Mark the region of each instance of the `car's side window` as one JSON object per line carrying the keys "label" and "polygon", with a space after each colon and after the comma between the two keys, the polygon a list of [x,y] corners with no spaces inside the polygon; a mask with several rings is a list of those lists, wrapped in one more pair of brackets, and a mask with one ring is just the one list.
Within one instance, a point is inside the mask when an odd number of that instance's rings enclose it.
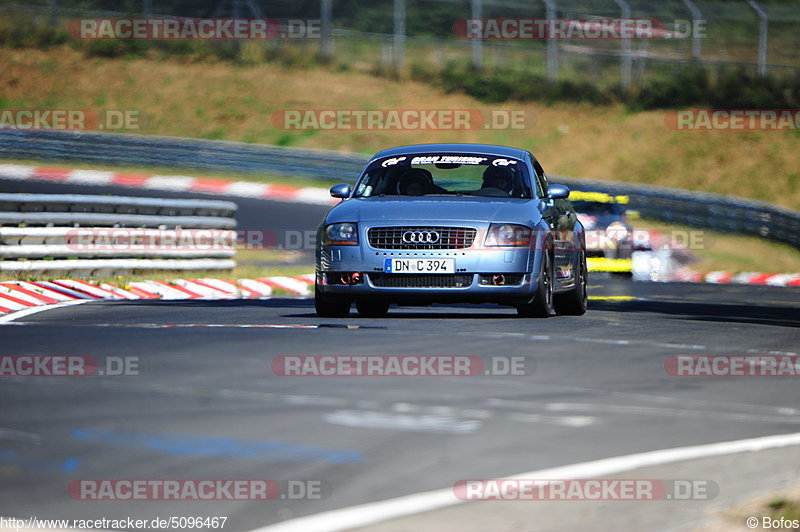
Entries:
{"label": "car's side window", "polygon": [[532,159],[533,161],[533,166],[536,174],[537,188],[539,192],[540,197],[544,197],[547,195],[548,187],[547,179],[544,171],[541,165],[536,159]]}

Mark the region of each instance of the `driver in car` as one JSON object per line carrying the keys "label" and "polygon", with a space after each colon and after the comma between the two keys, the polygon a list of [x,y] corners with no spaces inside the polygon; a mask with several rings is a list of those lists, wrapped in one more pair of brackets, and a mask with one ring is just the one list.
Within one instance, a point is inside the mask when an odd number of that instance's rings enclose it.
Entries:
{"label": "driver in car", "polygon": [[489,189],[498,189],[510,195],[513,188],[515,180],[512,170],[506,167],[490,166],[483,172],[483,179],[482,190]]}
{"label": "driver in car", "polygon": [[420,169],[412,168],[404,172],[398,179],[398,193],[402,195],[417,196],[428,194],[436,194],[446,192],[446,190],[434,184],[432,174],[428,171],[424,169]]}

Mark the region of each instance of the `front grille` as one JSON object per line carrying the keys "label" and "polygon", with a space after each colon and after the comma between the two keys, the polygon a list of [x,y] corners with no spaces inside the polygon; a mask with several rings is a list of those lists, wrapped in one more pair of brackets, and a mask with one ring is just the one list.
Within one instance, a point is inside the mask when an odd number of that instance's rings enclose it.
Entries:
{"label": "front grille", "polygon": [[[428,226],[430,227],[373,227],[368,230],[368,237],[369,243],[373,248],[380,249],[404,250],[409,249],[463,249],[468,248],[473,244],[477,231],[473,228]],[[422,232],[426,237],[429,232],[438,234],[438,239],[433,243],[425,241],[421,242],[406,242],[403,237],[407,232]]]}
{"label": "front grille", "polygon": [[399,288],[465,288],[471,285],[473,278],[473,274],[441,274],[437,275],[419,274],[378,274],[374,273],[369,275],[370,280],[374,286],[380,287]]}

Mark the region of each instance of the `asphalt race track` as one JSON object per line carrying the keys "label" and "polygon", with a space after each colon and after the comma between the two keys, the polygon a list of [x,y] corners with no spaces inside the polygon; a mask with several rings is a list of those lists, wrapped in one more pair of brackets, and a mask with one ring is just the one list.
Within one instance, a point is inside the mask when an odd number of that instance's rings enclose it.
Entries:
{"label": "asphalt race track", "polygon": [[[101,361],[111,357],[131,357],[138,362],[138,375],[75,377],[1,377],[0,398],[0,514],[68,519],[189,516],[228,516],[225,530],[244,531],[296,517],[453,485],[459,479],[501,477],[542,468],[671,447],[800,432],[800,404],[796,378],[673,377],[664,370],[665,359],[674,355],[729,355],[796,354],[800,349],[800,290],[768,287],[638,283],[597,275],[591,279],[589,312],[584,317],[554,317],[546,320],[518,319],[515,310],[491,306],[393,307],[387,318],[319,319],[309,299],[95,302],[33,314],[0,326],[0,355],[86,355]],[[250,479],[320,482],[322,497],[309,500],[179,502],[165,501],[80,501],[67,496],[67,485],[78,479]],[[457,377],[291,377],[276,375],[270,364],[279,355],[459,355],[525,357],[525,375]],[[322,208],[235,199],[241,206],[242,228],[316,227]],[[89,187],[48,187],[47,191],[86,192]],[[34,184],[17,184],[8,191],[33,190]],[[711,477],[726,489],[722,474]]]}

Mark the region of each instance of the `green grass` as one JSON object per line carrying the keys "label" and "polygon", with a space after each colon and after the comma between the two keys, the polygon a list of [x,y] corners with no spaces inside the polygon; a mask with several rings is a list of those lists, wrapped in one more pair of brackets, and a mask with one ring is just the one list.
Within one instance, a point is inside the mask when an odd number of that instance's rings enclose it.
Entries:
{"label": "green grass", "polygon": [[768,503],[768,515],[774,519],[780,520],[782,518],[790,521],[795,520],[800,520],[800,501],[794,500],[788,500],[783,498],[779,498]]}
{"label": "green grass", "polygon": [[[89,61],[79,52],[63,46],[45,50],[0,48],[0,99],[0,109],[44,108],[140,110],[144,118],[140,134],[206,138],[370,154],[389,146],[430,142],[471,142],[513,145],[533,151],[550,175],[567,175],[645,183],[748,197],[796,208],[800,207],[800,173],[794,159],[800,145],[799,132],[675,131],[665,126],[665,111],[636,112],[619,104],[601,105],[523,102],[483,103],[454,86],[448,95],[428,83],[385,78],[350,70],[344,72],[322,66],[300,70],[273,63],[238,65],[212,59],[191,61],[178,58],[97,58]],[[494,111],[522,111],[526,118],[523,129],[415,130],[285,130],[272,124],[273,114],[292,109],[469,109],[488,117]],[[216,175],[291,184],[298,181],[284,177],[212,172]],[[322,180],[322,186],[356,179],[354,174]],[[564,95],[580,95],[580,86],[563,85]],[[207,175],[212,173],[178,168],[170,172]],[[138,169],[149,175],[161,169]],[[101,85],[87,81],[103,78]]]}

